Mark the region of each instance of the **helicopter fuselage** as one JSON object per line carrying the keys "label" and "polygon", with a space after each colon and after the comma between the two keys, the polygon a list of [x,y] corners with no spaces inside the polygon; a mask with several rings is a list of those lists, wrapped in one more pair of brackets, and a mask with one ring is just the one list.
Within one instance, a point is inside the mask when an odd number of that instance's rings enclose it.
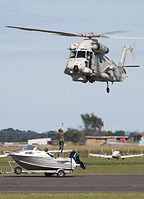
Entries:
{"label": "helicopter fuselage", "polygon": [[106,89],[108,94],[110,91],[108,83],[109,82],[121,82],[127,77],[125,68],[128,67],[139,67],[139,65],[131,66],[124,66],[127,49],[131,52],[133,51],[133,47],[127,48],[124,46],[122,49],[122,54],[120,60],[119,65],[116,65],[113,61],[109,59],[105,56],[109,51],[108,47],[107,47],[100,43],[94,38],[101,38],[124,39],[144,39],[144,37],[140,37],[118,36],[107,36],[110,34],[115,34],[119,32],[121,33],[124,31],[116,31],[108,32],[104,34],[97,34],[92,32],[84,33],[86,34],[80,33],[76,33],[64,32],[60,31],[46,30],[34,28],[29,28],[13,26],[7,26],[5,27],[11,28],[29,31],[33,31],[56,34],[61,36],[76,37],[81,37],[88,38],[78,44],[71,44],[70,49],[69,47],[70,53],[70,54],[64,73],[71,76],[73,80],[73,81],[77,81],[85,83],[87,82],[91,82],[92,83],[96,81],[106,82],[107,83],[107,87]]}
{"label": "helicopter fuselage", "polygon": [[79,81],[84,83],[89,82],[93,83],[94,81],[109,82],[120,82],[124,80],[126,76],[126,72],[124,68],[121,66],[116,65],[113,61],[110,60],[105,56],[109,51],[108,47],[107,47],[102,44],[98,43],[98,41],[96,40],[90,39],[86,39],[79,44],[72,44],[70,47],[70,54],[69,58],[67,62],[66,68],[64,72],[72,77],[73,81]]}

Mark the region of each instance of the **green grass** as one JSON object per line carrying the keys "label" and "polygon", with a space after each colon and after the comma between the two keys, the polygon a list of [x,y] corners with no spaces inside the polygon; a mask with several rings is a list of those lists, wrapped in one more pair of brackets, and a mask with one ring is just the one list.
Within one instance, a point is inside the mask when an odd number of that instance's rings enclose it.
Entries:
{"label": "green grass", "polygon": [[[76,168],[76,170],[72,173],[75,174],[144,174],[144,157],[139,157],[124,159],[125,160],[119,159],[120,160],[114,159],[108,160],[108,159],[92,157],[89,158],[88,155],[89,148],[86,146],[70,146],[70,148],[78,152],[79,155],[81,160],[82,161],[86,163],[87,169],[85,170],[80,169],[82,168]],[[117,147],[113,148],[116,150],[120,150],[123,154],[128,154],[126,153],[132,154],[136,154],[140,153],[144,151],[144,147],[136,146],[127,146],[129,147],[124,146],[124,147],[119,146],[116,148]],[[93,147],[90,149],[92,153],[100,153],[102,149],[103,153],[111,154],[112,148],[114,147],[105,146],[102,147]],[[11,158],[7,157],[9,158],[0,158],[0,170],[1,168],[7,171],[11,171],[10,166],[9,168],[8,160]],[[5,150],[12,151],[17,151],[21,149],[23,147],[1,147],[0,149],[0,153],[3,154]],[[59,154],[64,157],[68,155],[69,154]],[[17,166],[17,164],[13,164],[13,168]]]}
{"label": "green grass", "polygon": [[[144,157],[139,157],[131,158],[123,160],[122,159],[116,160],[118,159],[111,159],[111,160],[100,158],[92,157],[88,158],[81,158],[81,161],[85,162],[86,164],[87,169],[86,170],[82,170],[82,169],[78,167],[73,173],[74,175],[81,174],[144,174]],[[7,158],[0,158],[0,170],[1,168],[8,172],[9,171],[11,171],[10,167],[8,163],[9,157]],[[13,165],[13,168],[17,166],[19,166],[15,163],[11,165]]]}
{"label": "green grass", "polygon": [[125,159],[126,160],[118,159],[120,160],[114,159],[109,159],[111,160],[101,158],[91,157],[89,158],[82,158],[81,160],[86,163],[87,169],[85,170],[84,171],[79,168],[77,168],[74,172],[74,174],[144,174],[144,157],[140,157]]}
{"label": "green grass", "polygon": [[86,170],[82,170],[81,168],[77,168],[74,172],[74,174],[144,174],[144,159],[143,157],[139,157],[122,160],[123,159],[116,160],[118,159],[111,159],[111,160],[99,158],[91,157],[89,158],[82,158],[82,162],[83,160],[86,164],[87,168]]}
{"label": "green grass", "polygon": [[[81,169],[82,168],[76,168],[76,170],[72,173],[75,174],[144,174],[144,157],[139,157],[124,159],[125,160],[119,159],[120,160],[115,159],[111,159],[109,160],[104,158],[88,157],[88,154],[89,148],[85,146],[70,146],[73,150],[77,151],[80,157],[81,161],[85,162],[87,167],[86,171]],[[135,153],[136,154],[141,153],[144,149],[143,147],[137,146],[122,147],[118,146],[115,150],[120,150],[123,154],[127,154],[127,153],[131,154]],[[8,172],[11,171],[8,161],[11,158],[9,157],[5,158],[0,158],[0,170],[1,168]],[[91,152],[96,153],[100,153],[101,149],[102,151],[108,154],[111,154],[112,147],[106,146],[104,147],[97,147],[91,148]],[[3,154],[5,150],[12,151],[16,151],[21,150],[22,147],[1,147],[0,150],[0,154]],[[64,157],[68,155],[69,154],[59,154]],[[13,163],[13,167],[17,166],[16,162],[14,165]]]}
{"label": "green grass", "polygon": [[13,199],[11,198],[18,199],[144,199],[144,194],[140,193],[89,193],[83,194],[73,193],[75,194],[70,193],[67,193],[63,194],[0,194],[0,199]]}
{"label": "green grass", "polygon": [[[81,161],[85,162],[87,166],[87,170],[83,170],[80,168],[76,168],[76,169],[73,173],[73,175],[82,174],[132,174],[144,174],[144,157],[139,157],[122,160],[111,159],[111,160],[99,158],[92,157],[88,158],[88,150],[87,150],[83,148],[75,148],[75,150],[80,152],[80,157]],[[52,194],[15,194],[11,193],[13,194],[0,194],[0,199],[9,199],[13,198],[18,199],[57,199],[57,198],[62,199],[144,199],[144,194],[142,193],[89,193],[83,194],[79,193]],[[8,164],[8,162],[9,158],[0,158],[0,168],[4,168],[6,172],[11,170]],[[135,149],[135,153],[138,153],[142,150],[138,148],[138,150]],[[106,148],[106,151],[107,149],[110,154],[111,152],[111,148]],[[127,150],[123,148],[123,152],[125,150],[125,154]],[[13,167],[17,166],[17,164],[13,164]],[[14,152],[18,149],[13,149]],[[1,151],[1,155],[2,153],[4,151]],[[133,150],[132,148],[131,151]]]}

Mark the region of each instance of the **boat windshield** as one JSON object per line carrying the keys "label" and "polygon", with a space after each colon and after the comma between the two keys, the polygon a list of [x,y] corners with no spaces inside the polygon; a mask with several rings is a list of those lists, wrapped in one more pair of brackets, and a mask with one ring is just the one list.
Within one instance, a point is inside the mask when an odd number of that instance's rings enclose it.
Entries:
{"label": "boat windshield", "polygon": [[[37,147],[36,146],[28,145],[27,146],[24,150],[33,150]],[[36,150],[41,150],[37,148]]]}

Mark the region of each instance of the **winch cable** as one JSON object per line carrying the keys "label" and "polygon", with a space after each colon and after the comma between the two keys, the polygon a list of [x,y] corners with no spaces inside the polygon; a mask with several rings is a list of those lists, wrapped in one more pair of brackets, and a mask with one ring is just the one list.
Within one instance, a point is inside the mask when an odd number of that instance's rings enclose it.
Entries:
{"label": "winch cable", "polygon": [[63,124],[65,123],[65,119],[66,105],[66,96],[67,86],[66,82],[66,78],[65,76],[64,87],[64,91],[63,102],[62,115],[62,130],[63,128]]}

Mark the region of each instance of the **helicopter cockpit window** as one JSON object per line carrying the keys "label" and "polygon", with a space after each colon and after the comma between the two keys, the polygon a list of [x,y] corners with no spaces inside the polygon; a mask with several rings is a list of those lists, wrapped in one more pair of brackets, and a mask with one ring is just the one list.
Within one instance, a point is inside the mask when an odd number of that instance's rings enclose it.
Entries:
{"label": "helicopter cockpit window", "polygon": [[70,58],[75,58],[76,56],[76,50],[75,52],[74,50],[70,52]]}
{"label": "helicopter cockpit window", "polygon": [[77,58],[85,58],[85,51],[78,51],[77,54]]}

